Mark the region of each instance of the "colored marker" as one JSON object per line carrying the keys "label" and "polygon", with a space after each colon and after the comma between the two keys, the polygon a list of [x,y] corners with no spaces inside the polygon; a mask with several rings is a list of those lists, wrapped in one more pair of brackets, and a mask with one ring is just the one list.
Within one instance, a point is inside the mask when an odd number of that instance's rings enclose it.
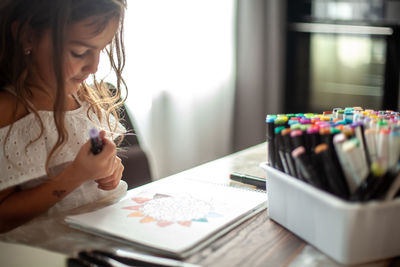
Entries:
{"label": "colored marker", "polygon": [[332,111],[325,111],[324,110],[323,115],[329,118],[332,118]]}
{"label": "colored marker", "polygon": [[393,199],[400,191],[400,176],[398,173],[396,177],[390,186],[389,190],[387,190],[387,193],[383,196],[383,200],[388,201]]}
{"label": "colored marker", "polygon": [[342,110],[342,108],[334,108],[332,112],[332,117],[334,118],[338,118],[338,115],[337,114],[339,110]]}
{"label": "colored marker", "polygon": [[363,158],[362,152],[358,138],[352,138],[352,139],[345,141],[342,148],[343,149],[343,153],[345,160],[349,162],[349,167],[352,180],[353,188],[354,189],[359,186],[360,183],[367,177],[369,170],[368,166]]}
{"label": "colored marker", "polygon": [[384,169],[387,170],[389,166],[389,148],[390,150],[389,143],[389,138],[390,130],[385,129],[381,129],[378,135],[377,150],[378,160]]}
{"label": "colored marker", "polygon": [[368,169],[371,164],[371,160],[369,156],[367,145],[364,133],[364,127],[362,122],[356,122],[352,124],[352,127],[354,130],[356,138],[360,141],[360,147],[363,153],[362,154],[364,160],[366,161],[368,167]]}
{"label": "colored marker", "polygon": [[279,150],[281,147],[281,142],[282,144],[280,132],[284,129],[285,129],[285,126],[279,126],[274,129],[274,136],[275,134],[274,143],[274,158],[275,162],[274,167],[275,168],[279,170],[284,171],[283,163],[281,159]]}
{"label": "colored marker", "polygon": [[336,134],[333,138],[334,149],[335,149],[338,160],[343,171],[344,176],[346,179],[347,184],[350,191],[352,193],[355,191],[357,186],[354,183],[352,179],[351,170],[349,164],[351,164],[347,160],[344,155],[343,149],[343,145],[344,143],[347,139],[346,135],[342,133],[338,134]]}
{"label": "colored marker", "polygon": [[353,112],[349,111],[350,112],[345,112],[343,116],[344,120],[346,120],[346,122],[351,123],[353,122]]}
{"label": "colored marker", "polygon": [[274,140],[274,122],[275,118],[274,118],[267,116],[266,121],[266,134],[267,154],[267,164],[271,165],[269,166],[274,166],[275,164],[275,159]]}
{"label": "colored marker", "polygon": [[330,192],[331,192],[335,195],[340,197],[344,199],[348,199],[350,194],[347,183],[345,179],[340,166],[334,158],[332,158],[332,154],[329,150],[328,144],[321,144],[315,147],[315,153],[317,157],[319,165],[322,166],[323,172],[326,178],[326,182]]}
{"label": "colored marker", "polygon": [[292,130],[290,134],[292,141],[293,149],[294,149],[300,146],[304,146],[305,144],[304,136],[303,135],[303,131],[299,130]]}
{"label": "colored marker", "polygon": [[370,129],[366,129],[364,133],[366,143],[366,147],[368,152],[371,164],[375,162],[377,162],[378,157],[377,156],[377,146],[376,141],[377,139],[376,134],[376,130],[371,128]]}
{"label": "colored marker", "polygon": [[389,168],[390,168],[394,167],[398,163],[400,154],[400,126],[398,125],[394,125],[391,130],[389,137],[389,148],[390,146],[389,155]]}
{"label": "colored marker", "polygon": [[380,166],[378,162],[373,162],[371,166],[369,175],[364,179],[356,189],[352,195],[350,199],[350,200],[355,201],[365,201],[370,200],[375,193],[378,187],[379,181],[382,177],[384,174],[384,169]]}
{"label": "colored marker", "polygon": [[307,153],[311,156],[311,159],[313,163],[314,165],[315,163],[314,155],[315,157],[314,151],[315,147],[319,144],[320,144],[320,140],[319,131],[317,127],[309,127],[311,128],[307,129],[307,133],[305,136],[305,145]]}
{"label": "colored marker", "polygon": [[[288,174],[290,174],[289,167],[289,165],[286,158],[286,154],[284,142],[284,139],[281,132],[289,128],[285,128],[276,133],[276,141],[278,150],[279,158],[282,164],[283,171]],[[290,129],[289,130],[290,132]]]}
{"label": "colored marker", "polygon": [[354,131],[350,126],[349,128],[346,124],[343,128],[342,133],[345,134],[348,139],[352,138],[353,136],[354,138]]}
{"label": "colored marker", "polygon": [[298,176],[297,175],[296,171],[295,164],[291,156],[292,147],[290,134],[291,130],[292,129],[289,128],[282,130],[281,134],[283,141],[284,148],[284,152],[288,169],[290,175],[294,177]]}
{"label": "colored marker", "polygon": [[320,176],[317,171],[311,163],[310,159],[307,155],[304,146],[300,146],[298,147],[292,151],[292,156],[297,163],[298,164],[299,164],[302,175],[305,181],[321,189],[325,189],[324,185],[322,184],[320,180]]}
{"label": "colored marker", "polygon": [[321,143],[324,143],[328,145],[330,154],[331,153],[334,153],[333,140],[333,136],[332,131],[330,127],[324,127],[326,128],[321,128],[319,132],[320,136]]}
{"label": "colored marker", "polygon": [[266,190],[266,180],[263,178],[258,177],[245,174],[237,173],[238,172],[234,172],[230,174],[230,179],[242,183],[255,186],[259,189]]}
{"label": "colored marker", "polygon": [[396,166],[390,169],[379,179],[378,180],[377,184],[376,189],[370,199],[388,199],[393,196],[396,195],[398,187],[398,181],[400,173],[400,167],[398,163]]}
{"label": "colored marker", "polygon": [[95,128],[93,128],[89,130],[89,134],[91,142],[91,151],[94,155],[98,154],[102,151],[103,147],[103,142],[99,135],[99,133],[97,129]]}
{"label": "colored marker", "polygon": [[338,110],[336,114],[336,118],[343,120],[344,118],[344,110]]}

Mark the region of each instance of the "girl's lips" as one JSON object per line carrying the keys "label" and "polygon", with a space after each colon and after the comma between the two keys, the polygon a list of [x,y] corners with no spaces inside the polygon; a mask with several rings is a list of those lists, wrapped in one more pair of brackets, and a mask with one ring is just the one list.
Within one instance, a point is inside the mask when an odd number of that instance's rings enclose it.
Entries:
{"label": "girl's lips", "polygon": [[81,83],[87,79],[89,77],[84,77],[86,78],[73,78],[74,81],[78,83]]}

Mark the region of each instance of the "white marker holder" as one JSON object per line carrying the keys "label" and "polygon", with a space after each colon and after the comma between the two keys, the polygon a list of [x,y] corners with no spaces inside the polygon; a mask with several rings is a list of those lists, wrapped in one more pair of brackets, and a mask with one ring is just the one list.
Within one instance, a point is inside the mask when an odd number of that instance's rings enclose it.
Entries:
{"label": "white marker holder", "polygon": [[359,264],[394,257],[400,255],[400,198],[389,201],[372,201],[364,203],[349,202],[314,187],[296,178],[290,176],[263,163],[259,165],[267,171],[268,216],[275,221],[341,264]]}

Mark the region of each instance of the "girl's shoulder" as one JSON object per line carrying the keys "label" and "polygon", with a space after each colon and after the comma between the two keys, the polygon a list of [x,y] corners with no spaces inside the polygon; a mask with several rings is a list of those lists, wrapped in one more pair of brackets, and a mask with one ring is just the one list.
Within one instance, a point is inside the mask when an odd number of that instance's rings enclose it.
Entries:
{"label": "girl's shoulder", "polygon": [[0,128],[2,128],[20,119],[29,114],[28,110],[24,107],[24,106],[17,98],[17,97],[10,93],[6,91],[0,91]]}

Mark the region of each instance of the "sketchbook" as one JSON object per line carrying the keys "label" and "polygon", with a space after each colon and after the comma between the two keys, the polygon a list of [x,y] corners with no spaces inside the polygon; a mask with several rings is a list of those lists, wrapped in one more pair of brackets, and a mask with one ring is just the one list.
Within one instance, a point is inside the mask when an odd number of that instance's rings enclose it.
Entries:
{"label": "sketchbook", "polygon": [[206,246],[244,221],[265,209],[266,209],[267,195],[265,191],[240,188],[203,181],[187,179],[175,179],[171,178],[162,179],[128,191],[127,195],[118,203],[87,213],[68,216],[64,219],[69,226],[83,231],[109,238],[160,254],[177,258],[185,258]]}

